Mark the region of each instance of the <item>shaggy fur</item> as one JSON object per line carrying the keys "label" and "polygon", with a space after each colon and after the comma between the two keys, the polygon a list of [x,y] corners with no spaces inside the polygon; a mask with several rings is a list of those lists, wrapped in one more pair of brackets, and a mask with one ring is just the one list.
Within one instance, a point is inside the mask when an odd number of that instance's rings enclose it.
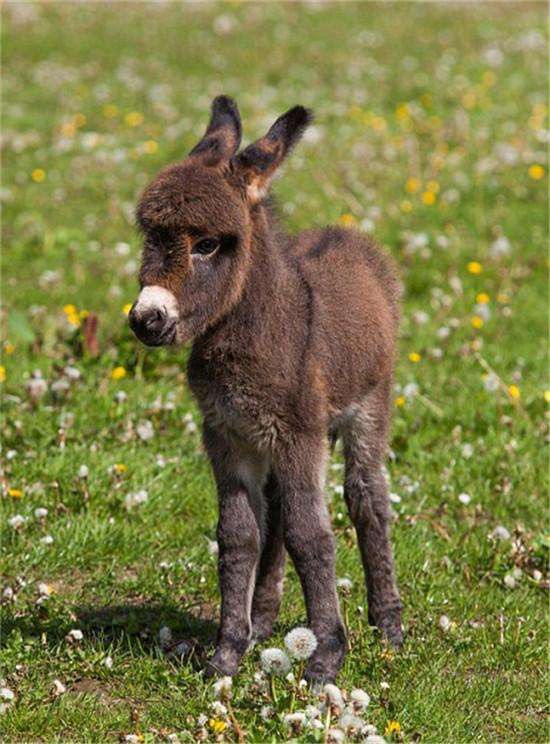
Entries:
{"label": "shaggy fur", "polygon": [[223,96],[214,100],[210,123],[203,138],[183,162],[166,168],[144,192],[136,214],[145,238],[140,281],[148,302],[136,301],[129,320],[138,337],[150,345],[193,342],[187,375],[204,417],[204,444],[211,461],[219,493],[219,571],[222,600],[218,645],[208,668],[222,674],[234,674],[251,640],[269,637],[280,606],[286,549],[294,563],[304,590],[309,625],[319,642],[304,675],[316,683],[334,679],[343,661],[346,642],[335,586],[333,537],[323,491],[329,437],[342,436],[346,461],[345,498],[356,530],[366,577],[370,619],[396,646],[402,642],[401,612],[388,533],[388,494],[381,468],[387,444],[393,366],[399,314],[400,286],[392,265],[367,237],[355,231],[332,227],[288,236],[281,231],[266,196],[271,178],[310,121],[311,113],[298,105],[278,119],[265,136],[238,153],[242,126],[235,102]]}

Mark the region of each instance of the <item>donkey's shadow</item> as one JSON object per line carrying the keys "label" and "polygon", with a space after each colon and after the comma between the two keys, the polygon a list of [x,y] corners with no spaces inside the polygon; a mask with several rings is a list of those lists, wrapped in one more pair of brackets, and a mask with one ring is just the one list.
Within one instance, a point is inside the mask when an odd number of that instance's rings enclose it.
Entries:
{"label": "donkey's shadow", "polygon": [[[55,613],[38,612],[26,617],[18,617],[9,613],[2,619],[2,634],[7,638],[13,630],[25,636],[42,637],[48,645],[57,646],[75,628],[82,630],[87,641],[92,643],[95,649],[106,653],[117,647],[129,651],[133,656],[146,655],[157,656],[164,655],[177,661],[190,660],[198,666],[202,666],[215,641],[218,625],[214,620],[214,610],[210,606],[199,603],[183,606],[164,600],[149,600],[145,598],[112,605],[79,605],[70,607],[70,619],[65,612],[61,617]],[[163,625],[171,630],[171,637],[159,637],[159,630]]]}
{"label": "donkey's shadow", "polygon": [[[214,620],[212,610],[199,604],[183,609],[175,603],[166,602],[144,601],[143,602],[100,606],[82,606],[75,609],[75,613],[88,638],[106,649],[119,644],[136,653],[155,655],[162,653],[180,660],[188,657],[199,665],[203,664],[208,650],[214,645],[218,626]],[[159,638],[159,629],[164,626],[170,629],[171,637]]]}

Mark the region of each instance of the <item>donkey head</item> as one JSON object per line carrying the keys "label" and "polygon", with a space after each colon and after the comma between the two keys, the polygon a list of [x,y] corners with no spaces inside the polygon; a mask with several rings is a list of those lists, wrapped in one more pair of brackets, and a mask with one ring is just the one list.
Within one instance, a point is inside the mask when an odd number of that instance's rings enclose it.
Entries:
{"label": "donkey head", "polygon": [[253,258],[254,221],[251,213],[265,196],[274,173],[311,120],[310,112],[298,105],[278,119],[265,136],[238,153],[241,137],[241,120],[236,104],[227,96],[219,96],[213,102],[210,122],[202,139],[182,162],[164,169],[144,192],[137,210],[137,220],[144,237],[144,244],[140,278],[141,291],[129,314],[130,326],[139,339],[150,346],[183,343],[203,333],[232,309],[240,299]]}

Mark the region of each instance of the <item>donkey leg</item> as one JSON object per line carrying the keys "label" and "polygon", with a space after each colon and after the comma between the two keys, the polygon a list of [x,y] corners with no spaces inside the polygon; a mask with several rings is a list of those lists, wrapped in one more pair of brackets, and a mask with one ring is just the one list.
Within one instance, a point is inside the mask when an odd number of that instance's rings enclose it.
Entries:
{"label": "donkey leg", "polygon": [[403,640],[401,621],[402,607],[395,579],[393,557],[389,534],[389,495],[382,468],[387,441],[389,414],[389,386],[373,390],[362,405],[354,410],[342,431],[346,464],[345,487],[345,498],[352,521],[355,527],[366,579],[370,623],[377,626],[392,644],[399,648]]}
{"label": "donkey leg", "polygon": [[219,505],[218,541],[219,549],[219,579],[221,594],[221,616],[216,649],[207,667],[207,674],[233,675],[251,640],[251,607],[256,574],[260,556],[262,513],[263,508],[256,490],[246,483],[246,473],[250,471],[249,463],[243,461],[222,436],[205,427],[204,442],[212,463],[218,487]]}
{"label": "donkey leg", "polygon": [[255,640],[262,641],[268,638],[272,633],[274,624],[278,615],[282,598],[285,557],[281,512],[280,494],[275,476],[271,473],[264,490],[267,513],[265,540],[260,561],[252,607],[252,633]]}
{"label": "donkey leg", "polygon": [[305,678],[316,684],[334,680],[344,660],[346,644],[345,630],[340,616],[335,581],[334,556],[334,540],[323,492],[324,475],[326,456],[326,444],[323,438],[309,438],[303,437],[284,452],[278,459],[279,464],[277,474],[281,488],[281,497],[285,545],[293,561],[301,582],[305,598],[308,624],[318,640],[317,648],[309,660],[304,674]]}

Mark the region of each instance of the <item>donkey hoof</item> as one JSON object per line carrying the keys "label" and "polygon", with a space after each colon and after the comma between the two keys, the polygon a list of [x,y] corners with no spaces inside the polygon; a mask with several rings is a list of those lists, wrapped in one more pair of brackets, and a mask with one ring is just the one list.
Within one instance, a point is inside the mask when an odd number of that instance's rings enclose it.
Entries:
{"label": "donkey hoof", "polygon": [[388,641],[395,649],[400,649],[403,644],[403,631],[401,621],[401,610],[394,610],[387,612],[378,618],[369,618],[369,622],[379,628],[384,639]]}
{"label": "donkey hoof", "polygon": [[204,677],[207,679],[218,676],[232,676],[236,673],[238,665],[238,660],[234,658],[234,654],[227,654],[219,650],[214,653],[211,659],[206,662],[204,669]]}

